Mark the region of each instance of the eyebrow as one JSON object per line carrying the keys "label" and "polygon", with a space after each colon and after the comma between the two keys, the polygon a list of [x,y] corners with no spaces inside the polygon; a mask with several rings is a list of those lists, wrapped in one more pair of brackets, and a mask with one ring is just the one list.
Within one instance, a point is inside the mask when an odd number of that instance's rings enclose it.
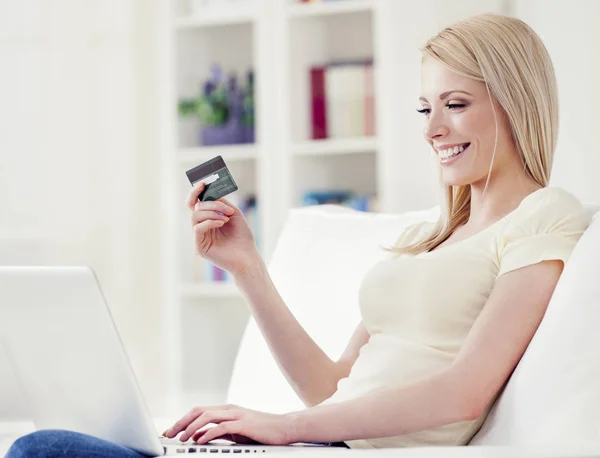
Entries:
{"label": "eyebrow", "polygon": [[[462,93],[468,95],[473,95],[463,90],[451,90],[443,93],[439,95],[440,100],[444,100],[447,96],[453,93]],[[428,102],[426,98],[422,97],[419,97],[419,101],[421,101]]]}

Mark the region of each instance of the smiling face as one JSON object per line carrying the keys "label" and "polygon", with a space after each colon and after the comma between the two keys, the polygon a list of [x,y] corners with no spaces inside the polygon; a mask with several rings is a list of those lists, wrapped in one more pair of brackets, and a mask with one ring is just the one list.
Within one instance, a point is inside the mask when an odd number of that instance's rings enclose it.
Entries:
{"label": "smiling face", "polygon": [[511,133],[509,122],[499,104],[494,101],[497,121],[494,116],[494,110],[485,84],[456,74],[431,57],[425,57],[422,63],[420,109],[425,118],[424,137],[435,151],[442,170],[442,179],[445,184],[454,186],[486,183],[496,139],[496,121],[498,125],[496,153],[493,166],[492,177],[500,172],[506,172],[508,167],[517,166],[519,160]]}

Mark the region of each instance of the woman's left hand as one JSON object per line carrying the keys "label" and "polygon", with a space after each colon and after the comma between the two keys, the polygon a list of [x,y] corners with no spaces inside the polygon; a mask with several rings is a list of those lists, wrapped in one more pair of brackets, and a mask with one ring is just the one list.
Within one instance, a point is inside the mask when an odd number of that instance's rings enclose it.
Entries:
{"label": "woman's left hand", "polygon": [[[162,434],[166,437],[173,438],[183,431],[179,439],[184,442],[190,439],[199,444],[204,444],[216,439],[223,439],[238,443],[255,444],[286,445],[292,443],[293,422],[289,416],[265,413],[244,408],[234,405],[224,405],[226,406],[198,407],[193,409]],[[204,428],[211,422],[217,425],[210,428]]]}

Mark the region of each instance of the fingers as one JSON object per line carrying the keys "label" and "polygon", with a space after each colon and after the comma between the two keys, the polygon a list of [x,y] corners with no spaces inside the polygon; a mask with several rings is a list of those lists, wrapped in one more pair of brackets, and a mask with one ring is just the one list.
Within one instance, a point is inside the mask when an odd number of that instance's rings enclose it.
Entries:
{"label": "fingers", "polygon": [[229,440],[233,442],[237,442],[236,438],[240,437],[237,433],[241,432],[241,426],[239,421],[229,421],[229,422],[220,424],[212,428],[203,431],[199,431],[193,435],[193,441],[199,444],[205,444],[213,440],[220,439]]}
{"label": "fingers", "polygon": [[193,211],[195,205],[198,200],[200,194],[204,189],[205,185],[202,181],[199,185],[194,186],[190,192],[186,201],[186,205],[189,209]]}
{"label": "fingers", "polygon": [[199,202],[196,204],[196,208],[190,215],[192,226],[193,226],[206,220],[213,220],[217,221],[221,220],[227,222],[234,212],[235,211],[223,203],[215,201],[210,202]]}
{"label": "fingers", "polygon": [[200,429],[211,423],[220,423],[224,421],[229,421],[238,419],[239,414],[233,411],[217,410],[211,410],[203,413],[187,427],[179,439],[183,442],[187,441],[191,437]]}
{"label": "fingers", "polygon": [[[261,445],[262,443],[242,434],[238,433],[227,433],[216,439],[224,439],[228,440],[237,444],[256,445]],[[203,438],[204,434],[210,429],[215,429],[213,428],[209,428],[196,432],[190,439],[197,444],[200,439],[202,443],[207,442],[213,440],[216,438],[211,438],[207,441],[206,438]],[[234,430],[238,430],[242,431],[242,426],[237,424],[238,422],[229,422],[220,424],[223,426],[234,424],[238,427],[230,429]]]}
{"label": "fingers", "polygon": [[224,198],[220,198],[216,200],[219,202],[221,202],[235,210],[240,211],[232,202]]}
{"label": "fingers", "polygon": [[220,212],[212,211],[194,211],[191,215],[192,226],[207,220],[221,221],[225,222],[229,221],[229,217]]}
{"label": "fingers", "polygon": [[[185,415],[179,420],[170,428],[163,432],[163,436],[171,438],[174,437],[182,431],[200,415],[201,415],[205,409],[197,407],[189,412]],[[206,409],[209,409],[208,406]]]}
{"label": "fingers", "polygon": [[206,220],[202,222],[194,225],[193,229],[196,234],[203,234],[208,231],[212,229],[216,229],[222,227],[226,222],[222,220]]}
{"label": "fingers", "polygon": [[205,184],[202,182],[192,188],[184,204],[192,211],[197,210],[212,210],[219,211],[229,216],[233,215],[235,213],[241,211],[234,204],[224,198],[220,198],[215,201],[207,201],[205,202],[197,200],[205,187]]}
{"label": "fingers", "polygon": [[201,415],[207,411],[216,410],[224,411],[229,410],[233,408],[233,406],[228,404],[228,405],[215,406],[197,407],[194,408],[189,412],[185,415],[170,428],[162,434],[166,437],[174,437],[182,431],[186,429],[189,425]]}
{"label": "fingers", "polygon": [[196,203],[192,209],[192,211],[218,211],[229,216],[233,215],[235,213],[235,209],[223,202],[217,201],[196,202]]}

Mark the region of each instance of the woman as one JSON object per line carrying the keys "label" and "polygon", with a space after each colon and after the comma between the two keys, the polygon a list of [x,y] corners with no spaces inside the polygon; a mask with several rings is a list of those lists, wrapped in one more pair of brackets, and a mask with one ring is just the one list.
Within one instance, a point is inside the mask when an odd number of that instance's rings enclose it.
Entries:
{"label": "woman", "polygon": [[[198,202],[202,185],[193,189],[188,199],[197,253],[233,275],[285,376],[308,408],[283,415],[267,414],[232,405],[194,408],[163,434],[202,444],[217,438],[275,444],[322,442],[353,448],[467,444],[481,425],[539,325],[567,258],[590,221],[578,200],[562,189],[548,187],[558,129],[557,91],[552,63],[539,37],[523,21],[490,13],[461,21],[430,39],[423,50],[420,111],[424,117],[424,135],[438,159],[443,196],[440,221],[413,225],[403,230],[388,259],[375,265],[366,276],[359,291],[362,319],[339,361],[332,361],[301,328],[279,295],[256,248],[252,234],[240,210],[225,199],[215,202]],[[17,441],[8,456],[12,458],[42,448],[38,443],[61,438],[65,447],[91,438],[67,432],[52,431],[42,440],[40,431]],[[116,447],[94,438],[94,446]],[[112,449],[116,457],[131,451]]]}

